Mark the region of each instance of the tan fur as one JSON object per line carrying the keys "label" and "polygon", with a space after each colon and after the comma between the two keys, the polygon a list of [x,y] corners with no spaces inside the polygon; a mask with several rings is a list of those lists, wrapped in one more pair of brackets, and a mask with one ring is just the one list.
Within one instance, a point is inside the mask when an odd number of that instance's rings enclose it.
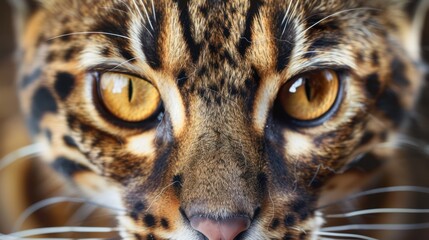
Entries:
{"label": "tan fur", "polygon": [[[253,16],[250,10],[258,1],[192,1],[185,1],[185,8],[175,1],[155,1],[152,9],[152,1],[51,1],[43,1],[44,8],[29,22],[25,39],[22,79],[40,67],[42,74],[20,90],[24,113],[32,123],[35,139],[46,144],[48,152],[44,154],[46,161],[55,164],[61,162],[80,164],[68,177],[84,189],[91,189],[104,199],[106,194],[118,200],[116,207],[128,209],[126,213],[119,217],[123,237],[141,239],[202,239],[202,235],[191,228],[185,216],[205,216],[218,220],[244,215],[253,220],[250,229],[242,235],[242,239],[317,239],[316,233],[323,221],[316,207],[349,194],[346,189],[358,189],[373,180],[382,169],[360,173],[348,167],[359,156],[366,154],[388,159],[393,152],[376,149],[377,144],[399,131],[402,121],[396,121],[403,116],[389,108],[398,107],[405,117],[412,108],[421,83],[422,74],[415,64],[420,60],[406,45],[411,21],[407,19],[402,1],[345,1],[337,0],[263,1]],[[286,83],[303,73],[326,68],[340,72],[344,96],[337,110],[321,124],[305,128],[283,120],[275,113],[279,89]],[[127,128],[100,108],[95,89],[97,74],[104,71],[119,72],[133,75],[151,83],[160,92],[164,111],[152,126],[147,123]],[[61,88],[60,72],[73,79],[70,92]],[[375,135],[367,142],[361,143],[368,133]],[[44,95],[39,99],[33,99],[41,89]],[[156,43],[147,50],[143,44],[151,44],[154,38]],[[316,22],[309,22],[319,14],[324,15]],[[40,99],[53,99],[53,103],[39,102]],[[288,56],[281,56],[288,53],[283,46],[292,48]],[[399,65],[403,68],[401,73],[394,72]],[[32,108],[40,108],[41,113],[34,113]],[[318,47],[317,41],[329,43]]]}

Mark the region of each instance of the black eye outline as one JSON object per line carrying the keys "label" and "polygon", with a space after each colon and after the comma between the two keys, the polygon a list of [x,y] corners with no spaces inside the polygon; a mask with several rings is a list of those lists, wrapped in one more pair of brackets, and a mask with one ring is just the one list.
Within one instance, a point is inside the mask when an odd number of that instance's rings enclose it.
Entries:
{"label": "black eye outline", "polygon": [[[100,83],[102,75],[106,72],[98,71],[90,73],[93,79],[92,93],[94,105],[101,116],[108,122],[120,128],[137,130],[136,129],[145,131],[156,128],[161,121],[164,115],[164,108],[162,98],[156,111],[149,117],[142,121],[134,122],[127,121],[119,118],[109,111],[107,107],[103,101],[100,89],[101,83]],[[134,77],[134,75],[120,72],[116,74],[128,75]],[[137,77],[144,81],[149,83],[153,86],[151,82],[144,79],[140,77]],[[114,74],[117,72],[108,72]]]}
{"label": "black eye outline", "polygon": [[320,68],[301,73],[291,78],[287,81],[294,81],[306,75],[316,71],[330,70],[336,73],[338,78],[338,88],[337,95],[331,107],[323,114],[319,117],[315,119],[311,120],[299,120],[292,117],[284,111],[277,96],[273,108],[273,114],[274,118],[279,120],[284,125],[288,127],[307,128],[315,127],[319,126],[323,124],[332,118],[338,111],[343,101],[345,93],[345,80],[348,75],[348,71],[344,69]]}

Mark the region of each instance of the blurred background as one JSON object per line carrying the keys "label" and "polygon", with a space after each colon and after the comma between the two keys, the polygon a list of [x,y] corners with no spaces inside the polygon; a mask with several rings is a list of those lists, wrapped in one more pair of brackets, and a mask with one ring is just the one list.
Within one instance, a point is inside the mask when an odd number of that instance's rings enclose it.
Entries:
{"label": "blurred background", "polygon": [[[12,19],[12,11],[6,0],[0,0],[0,138],[0,157],[30,143],[24,123],[19,110],[14,80],[16,69],[14,58],[14,39]],[[38,191],[39,184],[47,182],[46,178],[41,176],[51,174],[51,170],[29,161],[18,161],[6,169],[0,172],[0,233],[9,233],[15,223],[12,216],[19,216],[19,208],[11,208],[10,206],[22,205],[21,210],[32,204],[32,202],[20,202],[21,196],[27,194],[14,187],[22,182],[27,182],[31,183],[32,188],[27,191],[32,192]],[[406,131],[420,146],[411,146],[401,151],[401,159],[408,165],[412,166],[411,178],[400,183],[429,187],[429,89],[426,85],[418,105],[416,113]],[[42,210],[24,224],[24,228],[48,226],[60,226],[70,222],[70,216],[77,211],[91,211],[95,210],[79,206],[64,205],[59,204]],[[404,207],[423,208],[429,208],[429,194],[414,194],[413,200]],[[33,202],[40,200],[47,196],[54,195],[59,189],[64,192],[64,184],[60,178],[53,180],[49,178],[50,187],[51,191],[47,192],[38,199],[32,199]],[[427,18],[422,45],[424,59],[429,62],[429,18]],[[429,239],[429,230],[411,230],[405,239]],[[106,213],[94,213],[86,221],[88,225],[100,226],[101,220]],[[429,214],[416,214],[411,217],[410,223],[424,223],[429,222]],[[113,223],[108,221],[107,225]],[[56,219],[53,223],[51,219]],[[65,219],[59,221],[57,219]]]}

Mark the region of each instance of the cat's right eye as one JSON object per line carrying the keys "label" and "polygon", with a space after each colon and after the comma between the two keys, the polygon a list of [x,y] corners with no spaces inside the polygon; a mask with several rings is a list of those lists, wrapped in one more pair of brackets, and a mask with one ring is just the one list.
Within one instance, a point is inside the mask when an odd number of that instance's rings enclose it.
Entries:
{"label": "cat's right eye", "polygon": [[154,116],[159,110],[161,106],[161,99],[158,90],[151,84],[149,82],[139,78],[128,75],[116,73],[104,73],[98,78],[97,84],[98,97],[103,106],[113,115],[120,120],[127,122],[142,122]]}
{"label": "cat's right eye", "polygon": [[302,74],[288,81],[280,90],[278,96],[278,103],[282,112],[286,115],[288,119],[301,126],[312,126],[319,125],[325,118],[325,116],[330,116],[336,109],[340,100],[342,91],[340,77],[336,71],[325,69],[313,71]]}

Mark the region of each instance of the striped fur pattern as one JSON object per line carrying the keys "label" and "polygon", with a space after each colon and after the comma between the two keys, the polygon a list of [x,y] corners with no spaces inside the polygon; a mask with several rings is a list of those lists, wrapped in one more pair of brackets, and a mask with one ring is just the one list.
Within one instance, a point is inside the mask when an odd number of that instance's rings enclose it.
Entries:
{"label": "striped fur pattern", "polygon": [[[22,107],[35,141],[46,145],[43,159],[95,199],[127,210],[118,216],[118,224],[126,229],[120,234],[127,239],[204,239],[203,235],[190,226],[188,217],[195,215],[220,220],[239,215],[247,215],[251,220],[250,228],[235,239],[318,239],[317,231],[325,222],[317,207],[347,193],[343,188],[352,181],[364,183],[380,170],[391,152],[375,147],[380,142],[391,141],[411,110],[421,83],[422,74],[418,67],[420,59],[413,49],[412,17],[406,14],[404,1],[388,0],[235,0],[227,1],[211,0],[82,0],[76,1],[46,0],[29,22],[22,44],[24,52],[19,91]],[[333,114],[310,126],[288,121],[276,107],[279,89],[289,80],[303,73],[319,69],[330,69],[338,73],[342,88],[341,102]],[[146,80],[156,88],[162,98],[162,110],[155,118],[142,122],[122,122],[100,108],[95,92],[97,77],[106,72],[127,74]],[[365,171],[355,174],[363,165]]]}

